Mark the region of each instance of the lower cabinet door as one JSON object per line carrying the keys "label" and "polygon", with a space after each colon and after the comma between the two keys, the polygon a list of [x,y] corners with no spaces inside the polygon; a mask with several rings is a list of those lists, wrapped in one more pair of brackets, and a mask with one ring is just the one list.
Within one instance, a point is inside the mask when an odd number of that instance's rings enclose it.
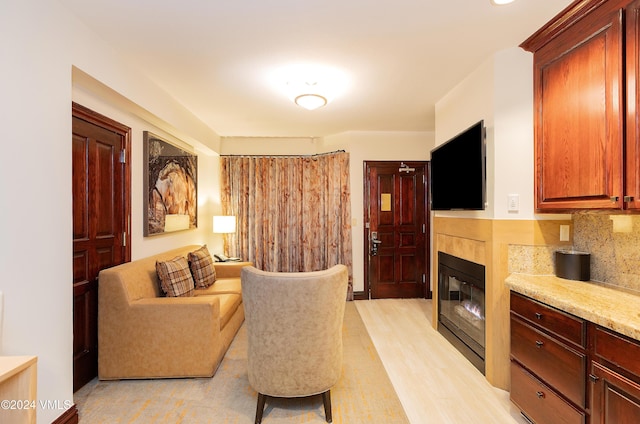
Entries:
{"label": "lower cabinet door", "polygon": [[510,396],[513,403],[515,403],[526,417],[536,424],[586,424],[586,418],[585,414],[568,403],[518,364],[512,360],[511,365],[511,392]]}
{"label": "lower cabinet door", "polygon": [[591,377],[592,384],[591,397],[592,416],[591,424],[635,424],[640,423],[640,385],[618,374],[612,370],[597,362],[592,362]]}

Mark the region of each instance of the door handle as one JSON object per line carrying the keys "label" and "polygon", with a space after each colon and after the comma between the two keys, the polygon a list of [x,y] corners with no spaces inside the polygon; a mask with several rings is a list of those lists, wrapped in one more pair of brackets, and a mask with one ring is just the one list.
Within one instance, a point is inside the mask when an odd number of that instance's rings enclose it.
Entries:
{"label": "door handle", "polygon": [[373,256],[377,256],[378,250],[378,245],[382,243],[382,241],[377,239],[377,232],[372,234],[370,255]]}

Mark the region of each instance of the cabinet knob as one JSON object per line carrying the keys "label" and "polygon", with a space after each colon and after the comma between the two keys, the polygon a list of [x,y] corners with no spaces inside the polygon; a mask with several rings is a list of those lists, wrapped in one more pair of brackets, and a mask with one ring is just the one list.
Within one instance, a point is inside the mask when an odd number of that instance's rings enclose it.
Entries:
{"label": "cabinet knob", "polygon": [[623,198],[624,202],[632,202],[634,199],[634,197],[632,196],[624,196]]}
{"label": "cabinet knob", "polygon": [[545,396],[544,392],[540,391],[537,391],[536,394],[539,399],[543,399]]}
{"label": "cabinet knob", "polygon": [[619,196],[611,196],[610,198],[611,202],[617,202],[619,200]]}
{"label": "cabinet knob", "polygon": [[538,339],[535,343],[537,348],[541,348],[544,344],[544,342],[539,340]]}
{"label": "cabinet knob", "polygon": [[594,383],[596,383],[599,379],[600,378],[592,374],[589,374],[589,379]]}
{"label": "cabinet knob", "polygon": [[541,320],[543,316],[541,313],[537,312],[535,314],[536,319]]}

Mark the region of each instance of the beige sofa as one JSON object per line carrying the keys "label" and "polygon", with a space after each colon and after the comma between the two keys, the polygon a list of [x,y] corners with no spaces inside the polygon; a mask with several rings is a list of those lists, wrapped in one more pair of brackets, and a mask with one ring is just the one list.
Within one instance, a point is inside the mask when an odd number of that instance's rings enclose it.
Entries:
{"label": "beige sofa", "polygon": [[231,342],[244,320],[240,280],[241,268],[251,264],[246,262],[215,263],[216,283],[205,289],[196,289],[194,297],[163,297],[160,290],[155,265],[157,261],[166,261],[178,256],[184,256],[200,247],[196,245],[184,247],[103,270],[99,273],[98,358],[98,375],[101,380],[146,378],[211,377],[215,372]]}

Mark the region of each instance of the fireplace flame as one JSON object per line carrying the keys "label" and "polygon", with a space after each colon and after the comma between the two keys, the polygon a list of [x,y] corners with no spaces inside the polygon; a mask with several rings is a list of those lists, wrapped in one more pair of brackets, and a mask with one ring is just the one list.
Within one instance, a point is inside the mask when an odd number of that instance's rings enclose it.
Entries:
{"label": "fireplace flame", "polygon": [[485,319],[481,305],[478,304],[474,302],[467,300],[466,300],[461,303],[464,308],[478,319],[480,320],[484,320]]}

